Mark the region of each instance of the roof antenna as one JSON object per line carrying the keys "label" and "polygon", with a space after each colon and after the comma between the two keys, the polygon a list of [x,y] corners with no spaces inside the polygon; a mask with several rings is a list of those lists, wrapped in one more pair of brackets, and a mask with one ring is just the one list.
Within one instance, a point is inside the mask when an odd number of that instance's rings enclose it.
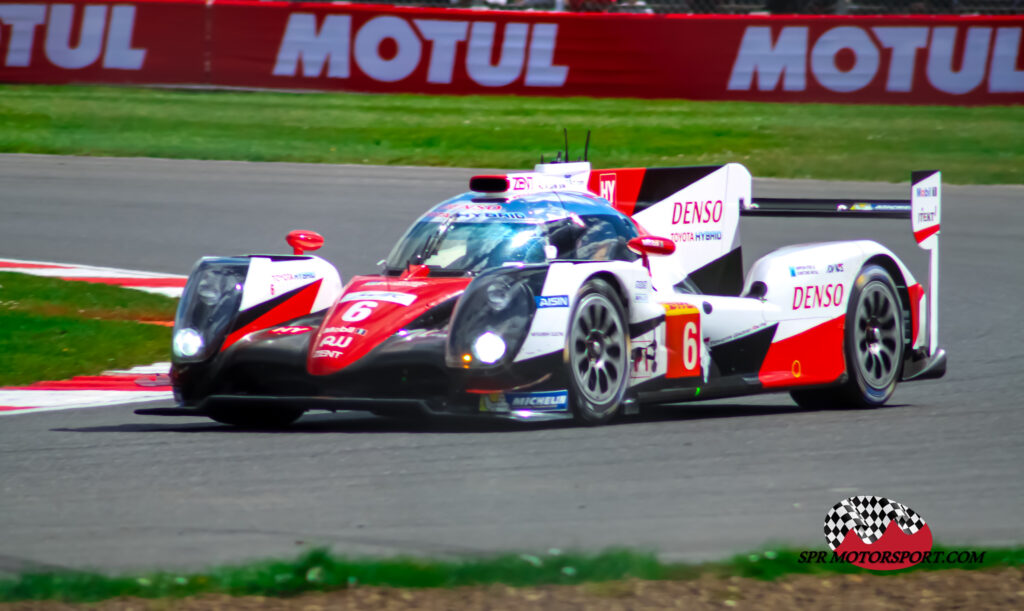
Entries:
{"label": "roof antenna", "polygon": [[588,129],[585,144],[584,154],[583,157],[583,161],[588,161],[588,153],[591,130]]}
{"label": "roof antenna", "polygon": [[569,148],[568,143],[567,128],[563,128],[564,137],[565,145],[565,153],[564,158],[566,162],[570,162],[569,155]]}

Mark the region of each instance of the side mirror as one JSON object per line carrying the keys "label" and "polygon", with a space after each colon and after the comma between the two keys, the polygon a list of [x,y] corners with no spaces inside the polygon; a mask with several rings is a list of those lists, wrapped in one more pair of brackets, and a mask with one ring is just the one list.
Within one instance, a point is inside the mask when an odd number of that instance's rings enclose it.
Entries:
{"label": "side mirror", "polygon": [[644,255],[670,255],[674,253],[676,248],[674,242],[668,238],[646,235],[633,238],[627,244],[630,249],[639,254]]}
{"label": "side mirror", "polygon": [[298,255],[302,255],[306,251],[311,251],[319,249],[324,243],[324,237],[314,231],[302,230],[293,230],[287,234],[286,239],[287,243],[293,248],[293,254]]}

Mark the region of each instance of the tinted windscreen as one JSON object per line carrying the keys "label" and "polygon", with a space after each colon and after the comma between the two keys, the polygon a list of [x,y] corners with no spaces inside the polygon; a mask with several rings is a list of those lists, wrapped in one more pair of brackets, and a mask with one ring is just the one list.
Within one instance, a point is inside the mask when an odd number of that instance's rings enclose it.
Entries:
{"label": "tinted windscreen", "polygon": [[475,273],[507,263],[540,263],[546,260],[545,247],[548,243],[544,226],[540,224],[519,222],[457,222],[443,223],[424,221],[414,225],[392,251],[387,260],[388,270],[401,270],[412,264],[423,264],[435,269],[450,271],[463,271]]}

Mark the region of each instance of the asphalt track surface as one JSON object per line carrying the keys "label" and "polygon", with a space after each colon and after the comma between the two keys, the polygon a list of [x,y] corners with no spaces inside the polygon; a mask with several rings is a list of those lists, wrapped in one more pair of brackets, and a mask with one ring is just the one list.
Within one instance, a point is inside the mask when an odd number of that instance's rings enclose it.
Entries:
{"label": "asphalt track surface", "polygon": [[[356,414],[308,416],[286,433],[243,432],[202,420],[135,416],[129,406],[9,416],[0,420],[0,572],[53,566],[123,570],[187,567],[291,554],[316,544],[355,554],[477,555],[507,550],[598,549],[617,544],[657,550],[668,558],[712,559],[773,542],[821,548],[823,519],[831,506],[850,495],[882,495],[907,503],[927,520],[939,542],[967,547],[1024,543],[1022,372],[1024,368],[1024,267],[1024,186],[946,186],[944,199],[941,342],[949,351],[949,372],[944,379],[901,386],[889,407],[871,411],[801,411],[784,394],[663,408],[604,428],[478,424],[459,421],[403,423]],[[186,273],[199,255],[285,251],[283,236],[290,228],[315,228],[328,238],[322,255],[340,265],[345,277],[369,271],[425,206],[464,189],[470,170],[0,155],[0,256]],[[925,258],[902,221],[744,219],[745,265],[782,244],[870,236],[895,249],[924,280]],[[908,185],[756,180],[755,195],[907,197]]]}

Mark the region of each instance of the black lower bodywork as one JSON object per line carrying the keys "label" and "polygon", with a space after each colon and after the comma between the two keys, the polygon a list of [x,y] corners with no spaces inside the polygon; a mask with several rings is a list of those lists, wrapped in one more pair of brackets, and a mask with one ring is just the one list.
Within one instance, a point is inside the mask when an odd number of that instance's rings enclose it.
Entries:
{"label": "black lower bodywork", "polygon": [[[278,406],[308,410],[363,410],[383,415],[410,416],[430,414],[480,414],[480,395],[504,391],[540,392],[566,389],[562,353],[555,353],[485,369],[456,369],[445,365],[446,333],[444,329],[418,329],[387,339],[358,361],[339,371],[328,375],[311,375],[306,367],[309,344],[316,332],[293,335],[273,335],[262,331],[252,335],[201,363],[172,363],[171,378],[180,413],[206,415],[214,408],[229,406]],[[287,326],[318,328],[323,318],[323,313],[288,321]],[[172,409],[148,409],[138,413],[172,415]]]}

